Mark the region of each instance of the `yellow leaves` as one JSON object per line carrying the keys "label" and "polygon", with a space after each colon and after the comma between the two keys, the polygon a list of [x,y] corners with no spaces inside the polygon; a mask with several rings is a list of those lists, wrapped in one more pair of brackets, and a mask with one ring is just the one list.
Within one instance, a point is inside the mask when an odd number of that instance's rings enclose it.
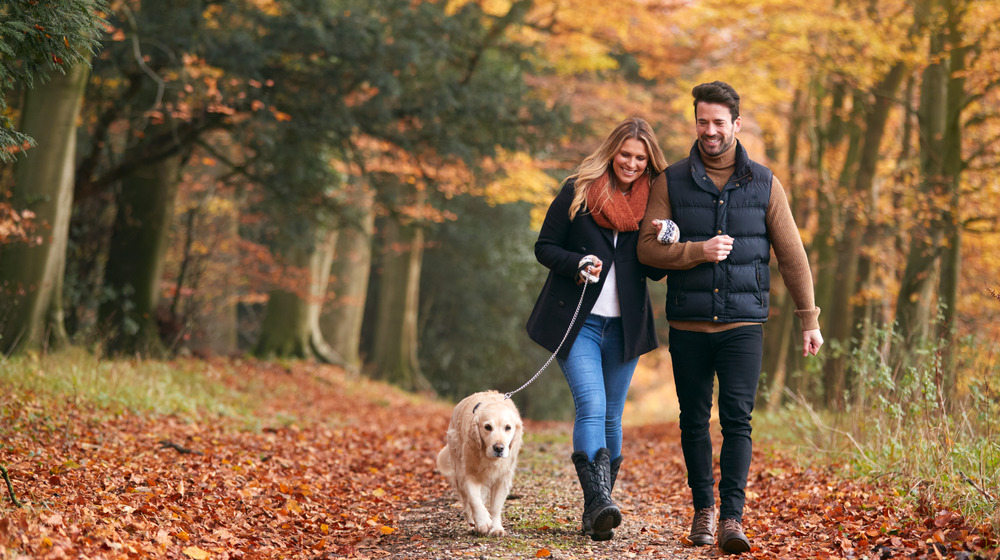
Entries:
{"label": "yellow leaves", "polygon": [[204,560],[211,557],[210,553],[200,548],[195,546],[191,546],[182,550],[183,554],[195,560]]}
{"label": "yellow leaves", "polygon": [[281,6],[274,0],[249,0],[249,3],[266,15],[274,17],[279,16],[282,14]]}
{"label": "yellow leaves", "polygon": [[464,6],[471,3],[477,3],[482,9],[486,13],[496,17],[500,17],[508,13],[512,5],[511,0],[449,0],[446,7],[446,13],[449,15],[454,15]]}
{"label": "yellow leaves", "polygon": [[556,37],[549,41],[549,48],[554,47],[558,55],[553,62],[553,68],[557,74],[562,75],[582,74],[617,69],[618,63],[610,55],[605,45],[598,41],[582,37],[569,38],[565,37]]}
{"label": "yellow leaves", "polygon": [[50,469],[50,474],[56,475],[61,474],[73,469],[81,468],[80,464],[73,460],[68,460],[57,466]]}
{"label": "yellow leaves", "polygon": [[537,550],[535,554],[536,559],[537,558],[544,558],[551,557],[552,555],[549,549],[545,548],[540,548],[542,549]]}
{"label": "yellow leaves", "polygon": [[289,499],[285,504],[285,509],[291,514],[301,514],[303,510],[297,501],[293,499]]}
{"label": "yellow leaves", "polygon": [[379,527],[380,532],[384,535],[388,535],[394,532],[395,530],[396,529],[383,525]]}
{"label": "yellow leaves", "polygon": [[547,205],[558,182],[547,173],[548,165],[524,152],[510,152],[500,149],[495,158],[484,163],[486,169],[498,177],[484,187],[483,192],[489,203],[494,205],[525,201]]}

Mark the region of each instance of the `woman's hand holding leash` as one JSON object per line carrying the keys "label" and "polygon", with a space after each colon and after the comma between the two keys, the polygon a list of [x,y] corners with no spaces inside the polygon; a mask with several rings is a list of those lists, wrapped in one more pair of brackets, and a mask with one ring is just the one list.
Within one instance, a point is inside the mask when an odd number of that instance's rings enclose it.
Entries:
{"label": "woman's hand holding leash", "polygon": [[580,262],[578,266],[578,271],[577,284],[583,284],[584,282],[595,283],[599,281],[603,265],[602,261],[594,255],[586,255]]}

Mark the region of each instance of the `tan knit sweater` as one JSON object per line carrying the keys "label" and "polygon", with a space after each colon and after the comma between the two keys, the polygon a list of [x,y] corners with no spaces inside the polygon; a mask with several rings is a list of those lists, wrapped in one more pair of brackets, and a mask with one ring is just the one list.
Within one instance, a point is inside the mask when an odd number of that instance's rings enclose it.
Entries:
{"label": "tan knit sweater", "polygon": [[[819,328],[818,318],[820,310],[815,304],[813,282],[808,260],[784,190],[778,179],[773,177],[766,222],[769,239],[778,264],[779,271],[796,307],[795,314],[800,320],[803,331]],[[672,219],[666,174],[661,172],[652,185],[638,243],[638,258],[642,263],[662,269],[684,270],[709,261],[704,256],[704,242],[684,242],[665,245],[656,240],[657,228],[651,224],[653,219]],[[717,156],[707,156],[702,150],[701,157],[710,178],[721,191],[735,170],[736,141],[727,151]],[[704,321],[671,321],[669,326],[682,330],[701,332],[718,332],[755,323],[716,323]]]}

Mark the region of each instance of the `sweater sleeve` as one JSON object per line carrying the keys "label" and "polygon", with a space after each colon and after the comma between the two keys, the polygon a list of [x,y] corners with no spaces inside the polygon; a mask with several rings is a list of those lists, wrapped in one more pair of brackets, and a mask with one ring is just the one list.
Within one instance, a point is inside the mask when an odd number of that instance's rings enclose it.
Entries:
{"label": "sweater sleeve", "polygon": [[670,244],[662,244],[657,239],[658,228],[652,224],[652,220],[672,218],[667,182],[666,173],[660,173],[652,183],[644,217],[641,223],[637,248],[638,259],[643,264],[661,269],[686,270],[708,261],[704,254],[704,242],[681,242]]}
{"label": "sweater sleeve", "polygon": [[784,283],[796,307],[795,314],[801,320],[802,331],[818,329],[820,309],[816,307],[813,282],[808,259],[798,229],[796,225],[783,187],[778,179],[774,176],[766,218],[767,230],[778,264],[778,268]]}

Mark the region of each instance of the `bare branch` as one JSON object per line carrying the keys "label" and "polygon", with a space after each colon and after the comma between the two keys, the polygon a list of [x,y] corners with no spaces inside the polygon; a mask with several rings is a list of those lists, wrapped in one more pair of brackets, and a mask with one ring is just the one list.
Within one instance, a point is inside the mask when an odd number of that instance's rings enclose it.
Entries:
{"label": "bare branch", "polygon": [[167,440],[160,440],[161,449],[168,448],[173,449],[179,453],[184,454],[189,454],[202,455],[203,453],[199,451],[192,450],[179,445],[171,441]]}
{"label": "bare branch", "polygon": [[9,473],[3,465],[0,465],[0,472],[5,482],[11,499],[14,505],[19,508],[23,505],[16,497],[12,484],[9,477]]}

